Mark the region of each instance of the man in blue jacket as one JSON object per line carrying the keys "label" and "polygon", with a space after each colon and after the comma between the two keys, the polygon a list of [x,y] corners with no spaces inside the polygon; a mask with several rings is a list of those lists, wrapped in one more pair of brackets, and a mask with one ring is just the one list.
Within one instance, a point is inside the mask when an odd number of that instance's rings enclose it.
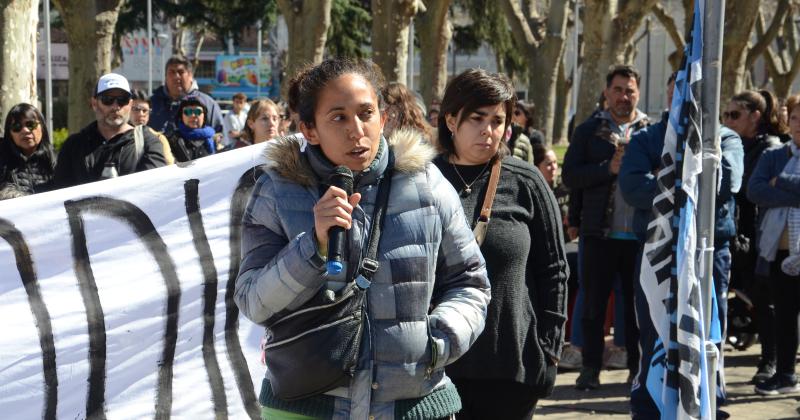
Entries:
{"label": "man in blue jacket", "polygon": [[185,56],[177,55],[167,60],[165,67],[165,84],[157,88],[151,96],[151,110],[148,125],[155,130],[161,132],[168,138],[176,128],[175,121],[181,99],[190,94],[197,97],[203,104],[208,111],[207,121],[219,135],[214,138],[218,141],[222,139],[222,112],[216,101],[208,95],[198,90],[193,75],[191,62]]}
{"label": "man in blue jacket", "polygon": [[608,109],[598,113],[586,120],[576,128],[565,156],[562,168],[562,180],[571,190],[578,191],[582,198],[578,223],[582,245],[580,287],[584,289],[585,309],[580,325],[583,329],[584,343],[582,350],[583,366],[575,384],[577,389],[590,390],[598,388],[604,343],[603,327],[608,299],[615,278],[619,277],[622,287],[623,304],[625,311],[625,341],[630,379],[636,373],[639,352],[633,300],[634,267],[638,246],[632,224],[633,208],[625,202],[617,187],[617,178],[622,158],[631,135],[649,124],[647,115],[637,109],[640,77],[638,72],[630,66],[621,65],[615,67],[607,74],[604,95],[608,104]]}
{"label": "man in blue jacket", "polygon": [[[653,218],[653,201],[658,192],[657,175],[661,167],[661,159],[669,114],[665,110],[660,121],[635,134],[629,144],[621,165],[618,184],[626,201],[635,208],[634,219],[634,229],[641,246],[646,242],[647,225]],[[735,202],[734,195],[741,187],[744,164],[744,152],[741,139],[734,131],[722,126],[720,130],[722,157],[722,177],[716,200],[713,276],[723,338],[726,330],[727,295],[731,261],[730,242],[736,235],[734,216]],[[642,352],[638,374],[632,388],[631,399],[632,415],[634,419],[658,418],[660,414],[656,405],[644,385],[648,372],[654,345],[658,337],[651,321],[647,301],[638,280],[641,258],[641,247],[637,264],[635,304],[638,323],[640,330],[640,345]],[[671,105],[675,77],[674,72],[668,82],[668,101]],[[718,389],[724,392],[724,384],[721,380]],[[722,402],[723,392],[718,398],[718,402]]]}

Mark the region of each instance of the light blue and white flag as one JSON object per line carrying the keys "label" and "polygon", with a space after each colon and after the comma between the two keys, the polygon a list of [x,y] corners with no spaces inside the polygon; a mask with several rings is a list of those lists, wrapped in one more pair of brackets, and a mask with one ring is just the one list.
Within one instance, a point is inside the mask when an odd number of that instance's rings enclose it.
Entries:
{"label": "light blue and white flag", "polygon": [[658,175],[659,192],[653,202],[654,219],[649,223],[642,259],[640,281],[650,309],[650,317],[659,337],[654,350],[647,378],[639,378],[661,411],[661,419],[705,419],[711,416],[704,341],[704,320],[700,283],[696,274],[697,260],[696,218],[699,174],[702,170],[702,150],[701,117],[697,94],[702,76],[702,53],[704,0],[697,0],[695,4],[691,37],[686,46],[684,63],[677,75],[662,155],[662,167]]}

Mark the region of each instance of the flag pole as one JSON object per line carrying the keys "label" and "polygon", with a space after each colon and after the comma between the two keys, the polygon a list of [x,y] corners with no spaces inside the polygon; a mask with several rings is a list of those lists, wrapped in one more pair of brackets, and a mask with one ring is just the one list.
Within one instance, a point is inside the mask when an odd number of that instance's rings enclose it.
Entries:
{"label": "flag pole", "polygon": [[714,233],[717,185],[717,170],[721,157],[719,130],[719,110],[722,56],[722,40],[723,36],[725,0],[712,0],[705,3],[703,30],[703,41],[701,99],[703,154],[703,167],[699,184],[700,188],[698,206],[698,244],[702,248],[704,264],[700,273],[701,294],[703,301],[704,328],[706,344],[706,357],[708,369],[709,396],[711,404],[712,418],[716,418],[716,392],[717,388],[716,377],[717,366],[716,348],[709,340],[711,323],[714,240]]}

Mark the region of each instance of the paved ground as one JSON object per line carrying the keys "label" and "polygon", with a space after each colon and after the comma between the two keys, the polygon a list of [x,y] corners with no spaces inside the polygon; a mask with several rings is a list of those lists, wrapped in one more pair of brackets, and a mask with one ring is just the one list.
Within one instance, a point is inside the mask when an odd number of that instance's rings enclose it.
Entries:
{"label": "paved ground", "polygon": [[[535,417],[539,418],[571,420],[589,416],[593,419],[622,419],[629,418],[628,388],[625,384],[627,370],[606,370],[601,373],[601,389],[594,391],[578,391],[573,387],[578,372],[559,372],[554,393],[550,398],[539,402]],[[791,396],[763,397],[753,392],[753,385],[748,383],[754,372],[760,348],[756,345],[744,352],[736,351],[731,348],[726,348],[726,367],[729,401],[724,408],[731,415],[731,419],[800,419],[800,395]]]}

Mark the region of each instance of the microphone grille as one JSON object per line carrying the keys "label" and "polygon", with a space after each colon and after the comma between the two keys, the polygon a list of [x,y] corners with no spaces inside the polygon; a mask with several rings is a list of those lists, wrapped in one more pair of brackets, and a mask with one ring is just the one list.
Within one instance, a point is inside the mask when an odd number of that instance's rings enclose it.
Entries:
{"label": "microphone grille", "polygon": [[345,166],[337,166],[334,171],[330,176],[329,183],[331,186],[335,186],[341,188],[346,191],[348,195],[352,194],[353,188],[353,175],[351,170]]}

